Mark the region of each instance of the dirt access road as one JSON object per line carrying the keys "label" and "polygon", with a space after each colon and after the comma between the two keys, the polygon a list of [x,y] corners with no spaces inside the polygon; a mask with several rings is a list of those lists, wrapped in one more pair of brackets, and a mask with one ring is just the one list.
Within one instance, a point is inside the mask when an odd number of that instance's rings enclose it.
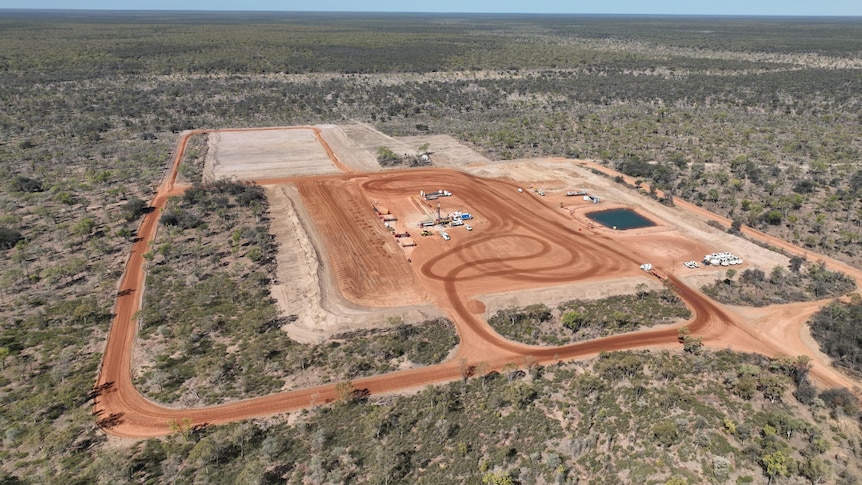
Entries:
{"label": "dirt access road", "polygon": [[[295,127],[314,133],[334,165],[343,170],[341,175],[258,181],[263,184],[288,183],[296,185],[326,246],[333,272],[344,297],[359,304],[388,305],[426,301],[435,304],[454,322],[461,341],[455,356],[442,364],[354,380],[352,386],[376,395],[461,379],[478,372],[498,370],[509,364],[522,366],[593,357],[602,351],[642,348],[678,348],[677,326],[626,334],[558,347],[533,347],[509,341],[496,334],[483,319],[485,308],[477,295],[578,282],[600,282],[618,278],[652,278],[638,269],[639,263],[660,257],[671,245],[684,254],[705,255],[705,245],[671,232],[662,234],[662,245],[639,244],[636,233],[625,235],[605,230],[592,230],[533,194],[518,192],[515,182],[471,176],[458,170],[430,169],[351,174],[351,167],[342,164],[315,127]],[[184,187],[175,187],[175,176],[189,137],[204,131],[184,132],[174,153],[172,169],[153,200],[155,211],[144,217],[123,277],[94,397],[94,411],[101,427],[111,434],[135,439],[169,434],[173,423],[187,423],[193,426],[222,423],[292,411],[334,401],[341,396],[336,383],[210,407],[186,409],[166,408],[140,396],[131,379],[131,355],[137,327],[134,317],[141,304],[145,272],[144,255],[156,234],[158,215],[170,196],[182,193]],[[779,340],[751,323],[744,313],[725,308],[690,287],[669,267],[668,278],[695,316],[685,324],[709,346],[763,353],[767,355],[813,353]],[[438,237],[423,238],[417,247],[403,250],[391,236],[368,229],[379,222],[370,206],[385,204],[394,213],[403,214],[405,227],[426,216],[430,208],[417,201],[418,192],[444,187],[456,194],[444,203],[466,207],[477,214],[474,232],[451,228],[451,242]],[[823,385],[852,387],[856,383],[818,359],[811,375]],[[339,193],[338,206],[330,203],[335,192]],[[362,279],[374,278],[374,286]],[[374,289],[389,284],[384,292]]]}

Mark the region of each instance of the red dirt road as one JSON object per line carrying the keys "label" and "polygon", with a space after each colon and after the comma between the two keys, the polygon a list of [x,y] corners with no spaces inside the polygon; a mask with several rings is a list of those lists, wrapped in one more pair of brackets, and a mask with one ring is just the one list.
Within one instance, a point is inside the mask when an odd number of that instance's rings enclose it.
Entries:
{"label": "red dirt road", "polygon": [[[346,174],[262,182],[295,183],[325,242],[334,276],[345,297],[362,305],[393,306],[431,300],[454,322],[461,340],[456,357],[438,365],[354,380],[353,387],[379,394],[461,379],[478,367],[485,371],[498,370],[508,364],[524,365],[592,357],[603,351],[639,348],[678,348],[677,327],[643,331],[558,347],[533,347],[509,341],[496,334],[483,319],[484,305],[474,299],[480,294],[557,285],[563,283],[645,275],[637,266],[655,254],[656,248],[590,231],[508,182],[474,177],[454,170],[430,169],[355,175],[338,160],[322,138],[318,137],[332,160]],[[173,184],[188,138],[203,131],[183,133],[174,155],[173,167],[151,205],[157,209],[143,219],[124,274],[98,380],[94,411],[105,432],[122,437],[143,438],[170,434],[170,423],[187,421],[194,425],[217,424],[292,411],[333,401],[339,397],[334,384],[287,392],[211,407],[188,409],[166,408],[139,395],[131,380],[131,355],[137,328],[134,316],[141,305],[145,274],[144,255],[156,233],[159,212],[169,196],[183,192]],[[443,186],[455,195],[444,203],[468,209],[476,215],[474,232],[451,228],[452,241],[444,241],[438,236],[422,238],[410,254],[412,264],[373,214],[371,201],[380,201],[406,221],[425,217],[415,199],[420,190],[435,190]],[[723,347],[734,341],[734,348],[772,355],[787,353],[784,347],[750,325],[745,319],[716,303],[670,274],[669,279],[695,316],[686,325],[706,342]],[[828,386],[851,386],[855,383],[830,367],[817,365],[811,374]],[[680,236],[675,242],[686,251],[702,255],[701,247]]]}

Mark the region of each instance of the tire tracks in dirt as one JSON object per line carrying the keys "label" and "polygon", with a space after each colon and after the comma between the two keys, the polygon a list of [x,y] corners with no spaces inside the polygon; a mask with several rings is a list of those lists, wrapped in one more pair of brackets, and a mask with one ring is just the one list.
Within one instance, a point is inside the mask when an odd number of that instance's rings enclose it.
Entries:
{"label": "tire tracks in dirt", "polygon": [[[627,247],[594,231],[581,232],[573,227],[572,220],[552,211],[531,195],[518,193],[516,184],[500,180],[479,179],[455,170],[423,169],[367,174],[362,186],[368,193],[412,194],[431,183],[444,183],[463,194],[466,201],[487,216],[486,235],[474,235],[470,241],[452,243],[448,249],[418,259],[413,270],[430,297],[455,323],[461,342],[454,357],[441,364],[353,380],[352,387],[381,395],[470,377],[477,369],[487,373],[511,364],[522,366],[593,357],[603,351],[645,348],[679,348],[677,328],[686,325],[709,345],[725,347],[729,342],[773,356],[785,349],[748,325],[744,317],[728,311],[671,273],[668,280],[694,314],[688,322],[674,326],[619,335],[558,347],[536,347],[509,341],[497,334],[475,311],[480,307],[474,298],[490,289],[514,289],[616,276],[627,277],[638,274],[638,248]],[[188,423],[196,427],[284,413],[336,401],[341,398],[337,384],[328,384],[220,405],[185,409],[168,408],[145,398],[136,390],[131,377],[131,354],[137,331],[136,311],[140,310],[145,280],[145,255],[156,234],[159,215],[170,196],[182,194],[184,187],[175,187],[177,172],[189,138],[208,130],[183,132],[174,151],[172,166],[152,202],[153,211],[143,217],[119,286],[114,319],[110,328],[94,394],[94,413],[100,426],[109,434],[133,439],[170,435],[173,423]],[[293,129],[311,129],[335,165],[346,175],[302,178],[303,183],[359,176],[341,163],[314,127],[289,127]],[[855,385],[853,381],[831,368],[817,365],[811,373],[827,385]],[[800,249],[753,231],[747,234],[791,251]],[[678,200],[680,206],[715,219],[715,215]],[[266,184],[293,183],[294,179],[262,181]],[[577,162],[607,172],[606,167]],[[824,257],[827,266],[836,264]]]}

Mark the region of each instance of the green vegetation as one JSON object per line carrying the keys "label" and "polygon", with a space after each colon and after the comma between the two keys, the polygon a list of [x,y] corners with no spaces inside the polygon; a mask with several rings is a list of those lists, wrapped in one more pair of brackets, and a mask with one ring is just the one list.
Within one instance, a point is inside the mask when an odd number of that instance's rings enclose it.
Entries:
{"label": "green vegetation", "polygon": [[458,341],[452,323],[444,320],[426,322],[417,326],[401,325],[378,330],[341,335],[319,345],[304,345],[292,341],[280,327],[291,323],[297,316],[281,318],[269,293],[270,275],[275,273],[273,238],[269,235],[267,201],[260,186],[221,181],[212,184],[196,185],[171,201],[161,217],[162,228],[148,256],[149,266],[144,304],[139,316],[141,322],[139,344],[145,363],[138,368],[135,383],[144,394],[159,402],[192,405],[213,404],[235,399],[269,394],[290,388],[350,379],[397,370],[400,365],[428,365],[442,361]]}
{"label": "green vegetation", "polygon": [[844,274],[827,270],[822,262],[810,263],[803,269],[804,259],[796,257],[791,260],[789,271],[780,266],[775,266],[768,276],[760,269],[746,269],[735,280],[736,270],[729,268],[725,278],[719,278],[715,283],[701,288],[705,293],[720,302],[737,305],[762,306],[837,297],[850,293],[856,289],[855,282]]}
{"label": "green vegetation", "polygon": [[412,167],[426,166],[431,165],[430,160],[426,158],[424,160],[421,156],[411,155],[406,155],[400,156],[387,147],[380,146],[376,151],[378,163],[384,167],[388,167],[404,165]]}
{"label": "green vegetation", "polygon": [[813,316],[810,322],[812,336],[817,340],[824,352],[834,359],[835,364],[845,368],[856,375],[862,375],[862,325],[862,302],[856,297],[853,302],[847,304],[838,302],[832,303]]}
{"label": "green vegetation", "polygon": [[17,243],[23,239],[22,235],[19,231],[12,229],[4,228],[0,228],[0,249],[4,250],[13,248]]}
{"label": "green vegetation", "polygon": [[673,323],[689,318],[691,313],[679,298],[671,290],[649,291],[641,287],[636,295],[623,295],[588,301],[573,300],[562,304],[554,311],[542,304],[531,305],[521,309],[513,308],[499,311],[487,321],[498,333],[511,340],[534,345],[558,345],[626,332],[661,324]]}
{"label": "green vegetation", "polygon": [[[194,136],[189,139],[184,156],[179,169],[178,181],[182,183],[203,183],[203,173],[206,156],[208,149],[208,134],[203,134]],[[156,136],[151,134],[145,134],[144,136],[149,135]]]}
{"label": "green vegetation", "polygon": [[[809,406],[801,406],[790,396],[795,359],[773,360],[725,351],[701,354],[619,352],[603,354],[593,361],[481,374],[464,381],[426,389],[412,396],[349,399],[295,414],[291,425],[272,420],[256,420],[196,430],[177,422],[176,431],[169,439],[142,441],[127,449],[113,447],[79,468],[63,470],[57,477],[65,481],[193,482],[264,483],[571,483],[586,477],[592,483],[672,483],[669,477],[678,477],[686,483],[764,483],[771,477],[791,477],[795,481],[851,482],[859,475],[857,455],[862,444],[857,435],[848,433],[858,416],[858,408],[834,413],[848,399],[846,390],[827,390]],[[751,381],[755,391],[741,396],[737,388]]]}
{"label": "green vegetation", "polygon": [[[416,396],[347,403],[303,413],[295,426],[274,420],[246,422],[201,431],[176,423],[177,435],[125,447],[105,446],[86,397],[95,379],[120,276],[139,221],[166,168],[179,131],[186,129],[326,123],[348,120],[369,123],[391,135],[450,134],[495,158],[559,156],[596,158],[735,220],[851,263],[862,264],[862,123],[858,85],[862,32],[858,19],[716,19],[547,16],[146,13],[65,14],[4,11],[0,16],[0,246],[0,481],[34,483],[359,481],[416,483],[547,482],[764,482],[767,478],[851,483],[859,478],[860,445],[852,395],[798,384],[795,394],[808,408],[788,403],[788,373],[771,371],[763,361],[729,354],[610,354],[599,359],[594,370],[575,364],[494,375],[425,390]],[[204,327],[246,345],[282,336],[264,288],[272,257],[264,221],[235,194],[216,193],[199,200],[173,200],[150,262],[152,286],[162,279],[165,299],[190,298],[190,313],[173,327],[150,313],[143,332],[166,347],[155,346],[145,390],[163,400],[189,399],[188,369],[214,369],[228,361],[226,380],[275,362],[287,369],[289,342],[277,348],[282,357],[249,364],[232,358],[223,340],[196,337]],[[425,363],[449,346],[410,348],[417,341],[437,342],[440,332],[417,338],[413,327],[373,336],[366,351]],[[212,402],[283,385],[285,375],[265,367],[257,376],[207,390],[201,401]],[[187,183],[199,182],[206,137],[194,137],[180,177]],[[212,291],[223,313],[207,312],[195,291]],[[187,265],[170,274],[164,261],[187,252]],[[349,375],[376,371],[382,361],[370,359]],[[254,322],[265,329],[265,340],[248,336]],[[232,305],[223,291],[232,291],[249,305]],[[167,341],[170,332],[186,332],[187,342]],[[303,349],[299,355],[334,355],[334,351]],[[239,210],[251,211],[252,222],[236,222]],[[323,369],[352,369],[334,360]],[[855,355],[849,337],[842,355]],[[189,289],[175,283],[189,277]]]}

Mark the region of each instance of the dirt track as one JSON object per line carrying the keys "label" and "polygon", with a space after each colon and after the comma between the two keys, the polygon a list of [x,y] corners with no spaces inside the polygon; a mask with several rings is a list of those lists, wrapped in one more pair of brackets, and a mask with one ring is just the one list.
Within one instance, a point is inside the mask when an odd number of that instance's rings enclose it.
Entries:
{"label": "dirt track", "polygon": [[[460,379],[480,367],[484,371],[497,370],[510,363],[522,365],[592,357],[601,351],[636,348],[679,348],[676,327],[626,334],[560,347],[532,347],[505,340],[494,332],[483,319],[484,305],[475,299],[477,295],[589,280],[597,278],[651,278],[637,268],[640,263],[662,257],[662,251],[672,244],[683,254],[704,255],[703,246],[682,236],[662,235],[662,245],[638,244],[635,236],[620,236],[586,228],[562,211],[556,211],[531,193],[519,193],[513,182],[475,177],[455,170],[431,169],[353,175],[337,158],[317,130],[315,134],[325,151],[344,174],[262,182],[295,184],[324,238],[339,288],[348,300],[370,306],[391,306],[431,301],[455,322],[461,341],[456,357],[438,365],[355,380],[354,387],[378,394]],[[201,131],[183,133],[175,153],[173,167],[152,203],[157,210],[144,217],[126,267],[97,385],[100,390],[94,410],[107,433],[136,439],[170,434],[170,421],[188,421],[193,425],[216,424],[291,411],[337,400],[336,384],[288,392],[208,408],[178,409],[163,407],[140,396],[131,381],[131,352],[137,328],[133,316],[140,307],[144,281],[144,255],[155,236],[159,212],[170,195],[182,193],[183,187],[174,187],[176,172],[189,136]],[[668,278],[695,315],[686,325],[709,346],[759,352],[767,355],[811,353],[799,342],[774,341],[775,333],[739,311],[724,308],[688,286],[671,271]],[[423,238],[407,255],[379,225],[371,204],[384,206],[404,217],[403,227],[417,232],[415,224],[429,208],[416,200],[420,190],[435,190],[443,186],[455,194],[441,203],[468,208],[477,215],[473,232],[451,229],[452,241],[444,241],[438,236]],[[853,387],[856,383],[817,358],[812,375],[824,385]],[[860,272],[841,269],[858,278]]]}

